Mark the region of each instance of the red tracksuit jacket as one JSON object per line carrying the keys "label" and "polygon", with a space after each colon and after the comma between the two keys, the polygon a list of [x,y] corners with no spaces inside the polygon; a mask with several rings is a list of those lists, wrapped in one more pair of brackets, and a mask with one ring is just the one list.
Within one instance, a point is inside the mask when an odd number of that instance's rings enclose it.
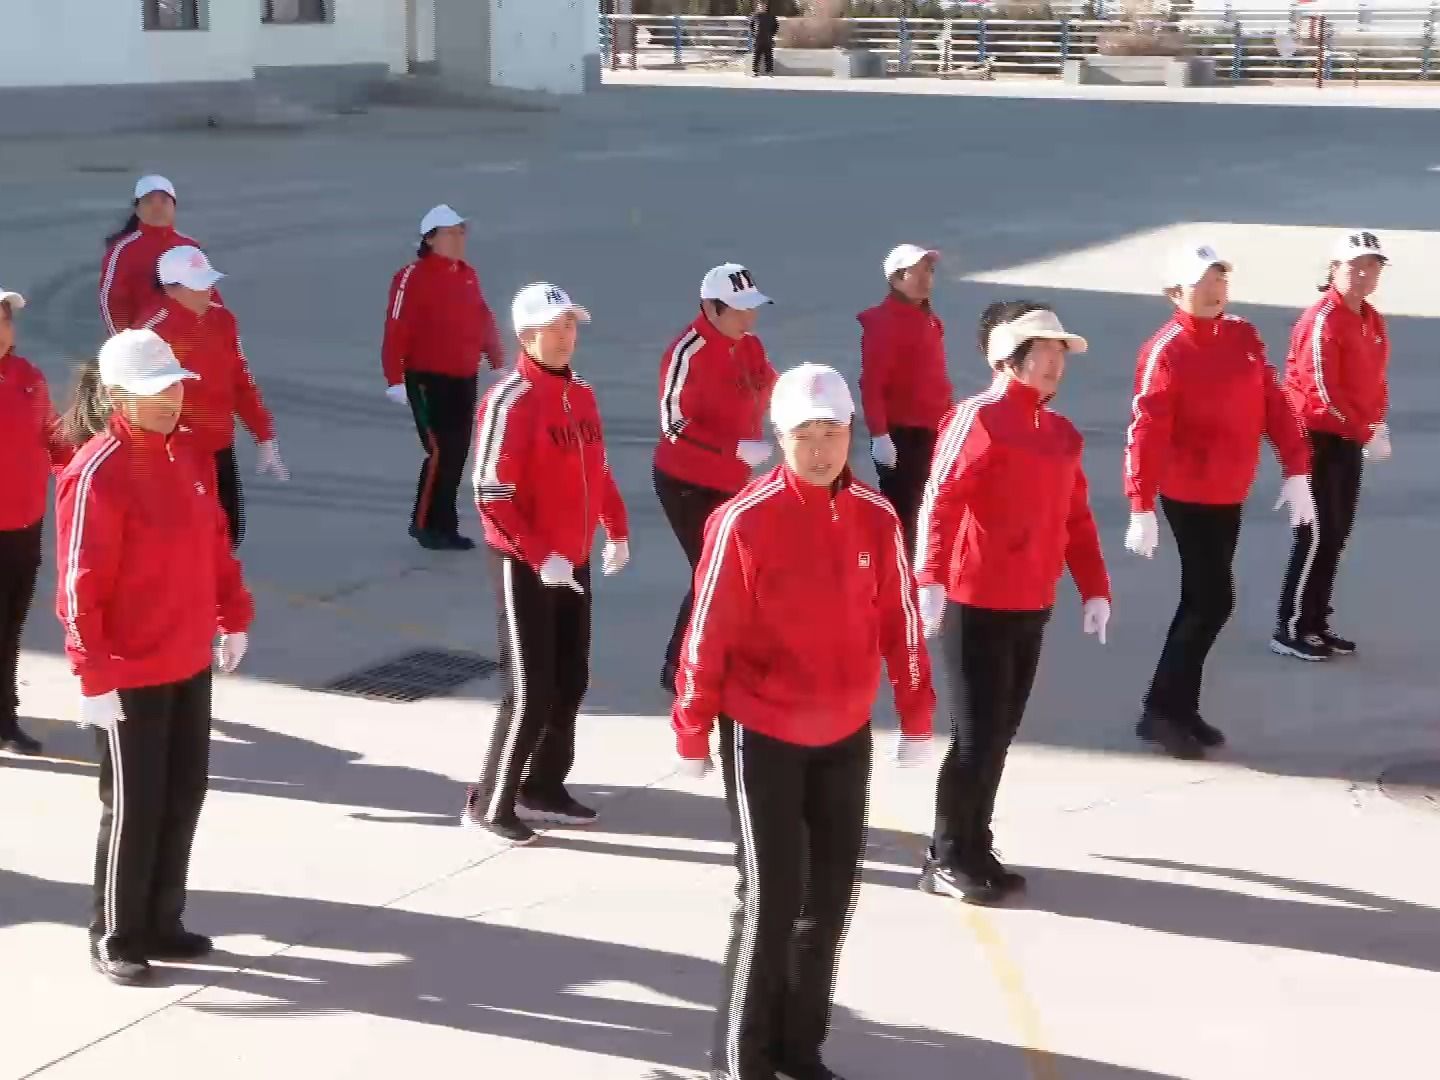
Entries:
{"label": "red tracksuit jacket", "polygon": [[[109,334],[138,326],[140,316],[165,298],[157,279],[157,265],[161,256],[174,247],[199,246],[196,241],[170,227],[158,227],[141,224],[134,231],[124,234],[108,247],[101,265],[99,296],[102,319]],[[224,304],[217,288],[212,293],[213,300]]]}
{"label": "red tracksuit jacket", "polygon": [[189,428],[192,440],[198,448],[214,454],[234,442],[234,416],[238,414],[258,444],[275,438],[274,422],[250,373],[233,312],[214,302],[204,315],[198,316],[180,304],[165,297],[160,305],[143,315],[137,327],[152,329],[170,345],[181,365],[201,378],[185,382],[181,424]]}
{"label": "red tracksuit jacket", "polygon": [[667,350],[661,363],[659,385],[660,437],[654,456],[654,468],[675,479],[729,494],[739,491],[750,479],[751,469],[736,455],[739,441],[764,439],[764,421],[772,388],[777,376],[759,339],[751,334],[737,341],[718,332],[703,312]]}
{"label": "red tracksuit jacket", "polygon": [[886,300],[856,316],[862,327],[860,387],[866,426],[872,436],[886,435],[893,426],[937,430],[954,397],[946,366],[943,322],[928,308],[909,303],[892,293]]}
{"label": "red tracksuit jacket", "polygon": [[917,580],[922,584],[943,584],[953,602],[994,610],[1039,611],[1053,606],[1058,582],[1067,564],[1083,600],[1110,596],[1109,580],[1091,508],[1082,463],[1083,440],[1075,426],[1046,407],[1035,390],[1006,376],[999,376],[988,391],[957,404],[942,425],[917,524]]}
{"label": "red tracksuit jacket", "polygon": [[482,354],[488,357],[490,367],[497,370],[504,366],[504,353],[495,319],[483,295],[477,273],[470,264],[430,253],[419,258],[395,274],[390,287],[382,350],[382,366],[387,385],[400,384],[408,370],[472,379],[478,374]]}
{"label": "red tracksuit jacket", "polygon": [[57,612],[65,631],[65,649],[86,696],[170,683],[191,677],[209,666],[214,635],[248,631],[254,609],[238,563],[231,553],[225,517],[209,485],[214,466],[180,436],[165,437],[133,428],[117,412],[106,431],[89,441],[66,467],[57,484]]}
{"label": "red tracksuit jacket", "polygon": [[1384,420],[1388,407],[1388,366],[1390,343],[1383,317],[1367,302],[1359,314],[1352,312],[1331,288],[1320,301],[1304,312],[1293,328],[1286,368],[1286,391],[1295,410],[1306,429],[1337,434],[1363,444],[1369,440],[1372,427]]}
{"label": "red tracksuit jacket", "polygon": [[40,522],[44,516],[48,481],[52,470],[63,468],[74,452],[59,439],[56,419],[44,375],[26,360],[12,352],[0,357],[0,531],[25,529]]}
{"label": "red tracksuit jacket", "polygon": [[522,351],[515,370],[488,390],[477,413],[475,495],[489,546],[518,558],[536,570],[549,554],[559,554],[578,567],[589,562],[596,527],[602,524],[610,541],[628,540],[627,512],[608,464],[599,409],[592,388],[569,371],[559,373],[543,368]]}
{"label": "red tracksuit jacket", "polygon": [[686,636],[672,719],[680,755],[694,760],[707,756],[709,730],[720,713],[751,730],[791,743],[809,746],[828,745],[850,736],[868,724],[883,661],[887,665],[903,733],[914,736],[931,734],[935,698],[921,626],[914,581],[907,564],[899,520],[885,498],[846,474],[833,490],[806,484],[782,465],[772,469],[714,512],[707,522],[702,556],[696,570],[694,613]]}
{"label": "red tracksuit jacket", "polygon": [[1257,472],[1262,436],[1271,439],[1286,476],[1306,474],[1309,467],[1308,443],[1273,369],[1266,361],[1264,346],[1253,324],[1228,314],[1218,319],[1200,319],[1179,311],[1140,349],[1125,456],[1125,492],[1134,511],[1153,511],[1157,492],[1178,501],[1214,505],[1236,505],[1245,501]]}

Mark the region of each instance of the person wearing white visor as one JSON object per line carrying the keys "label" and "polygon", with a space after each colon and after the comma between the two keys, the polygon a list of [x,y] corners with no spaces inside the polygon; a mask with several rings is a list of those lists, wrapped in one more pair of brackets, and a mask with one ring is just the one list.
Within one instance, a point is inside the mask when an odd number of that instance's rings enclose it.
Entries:
{"label": "person wearing white visor", "polygon": [[916,570],[926,634],[939,637],[949,692],[952,742],[938,777],[934,831],[919,883],[923,891],[979,904],[995,903],[1025,886],[1025,879],[1000,863],[993,850],[992,817],[1006,757],[1026,710],[1059,582],[1068,567],[1082,598],[1080,628],[1105,644],[1111,608],[1109,578],[1089,500],[1079,431],[1051,409],[1070,356],[1088,351],[1086,339],[1067,330],[1049,307],[1026,300],[992,303],[980,318],[979,345],[996,377],[987,391],[956,404],[943,424],[918,519]]}
{"label": "person wearing white visor", "polygon": [[1179,758],[1195,758],[1224,742],[1223,732],[1202,717],[1200,703],[1205,666],[1216,639],[1231,617],[1235,600],[1234,563],[1244,503],[1254,482],[1264,438],[1272,443],[1285,477],[1274,509],[1288,508],[1291,526],[1309,526],[1316,514],[1309,481],[1309,451],[1302,431],[1254,325],[1227,312],[1231,266],[1209,243],[1190,239],[1173,250],[1163,268],[1162,290],[1174,307],[1173,314],[1139,350],[1124,461],[1124,486],[1132,510],[1125,542],[1130,551],[1151,559],[1158,544],[1157,502],[1172,530],[1181,564],[1180,598],[1141,708],[1136,734]]}
{"label": "person wearing white visor", "polygon": [[1331,626],[1333,591],[1339,565],[1355,521],[1365,462],[1380,463],[1389,459],[1392,451],[1388,425],[1390,340],[1385,320],[1371,302],[1389,260],[1378,235],[1368,230],[1348,230],[1335,238],[1319,300],[1302,314],[1292,330],[1286,368],[1286,389],[1304,427],[1310,445],[1316,512],[1314,523],[1297,522],[1291,555],[1282,586],[1271,650],[1278,654],[1312,662],[1356,653],[1356,642],[1336,633]]}
{"label": "person wearing white visor", "polygon": [[97,729],[102,805],[90,932],[92,965],[110,981],[127,985],[146,982],[152,960],[191,961],[210,953],[211,939],[188,930],[183,921],[191,850],[208,783],[213,659],[223,672],[234,672],[246,651],[254,607],[228,539],[227,522],[210,488],[214,465],[176,434],[187,384],[194,387],[197,376],[180,365],[169,345],[151,330],[126,330],[104,342],[96,362],[84,366],[62,427],[77,451],[56,485],[58,614],[64,630],[66,654],[79,681],[81,723]]}
{"label": "person wearing white visor", "polygon": [[908,548],[913,549],[916,519],[933,455],[937,430],[954,397],[947,371],[943,323],[933,310],[932,298],[939,251],[902,243],[888,254],[882,266],[890,290],[884,302],[857,315],[862,328],[860,390],[880,487],[903,521]]}
{"label": "person wearing white visor", "polygon": [[215,287],[223,277],[200,249],[189,245],[172,248],[159,258],[155,274],[163,290],[156,303],[141,313],[138,326],[155,331],[201,380],[184,397],[180,426],[196,447],[213,459],[215,472],[214,492],[226,514],[232,546],[237,547],[244,539],[246,522],[242,487],[235,451],[235,419],[238,415],[257,443],[257,475],[267,474],[284,483],[290,476],[278,449],[274,421],[253,378],[233,311],[214,302]]}
{"label": "person wearing white visor", "polygon": [[[764,436],[764,417],[776,373],[755,330],[760,310],[773,302],[757,286],[750,270],[738,263],[724,263],[709,270],[701,282],[699,314],[663,354],[659,371],[659,433],[653,461],[653,484],[664,514],[693,572],[701,553],[704,525],[715,508],[738,492],[772,453],[772,445]],[[661,687],[674,694],[681,642],[691,615],[694,592],[688,589],[677,613],[661,667]]]}
{"label": "person wearing white visor", "polygon": [[778,377],[769,410],[782,450],[782,463],[745,487],[710,516],[695,580],[695,611],[681,652],[680,692],[671,714],[682,773],[698,779],[711,769],[710,732],[716,728],[740,876],[712,1058],[712,1076],[746,1080],[779,1077],[839,1079],[822,1061],[842,940],[855,902],[864,847],[873,738],[870,717],[883,666],[889,675],[900,723],[897,755],[905,766],[924,762],[931,742],[935,696],[899,520],[886,499],[851,476],[848,464],[854,406],[846,380],[830,367],[804,363]]}
{"label": "person wearing white visor", "polygon": [[591,556],[597,527],[606,531],[601,570],[606,577],[621,572],[629,561],[627,512],[607,459],[601,416],[594,391],[572,368],[580,325],[590,322],[590,313],[555,284],[540,282],[525,287],[516,295],[511,312],[520,351],[515,368],[487,392],[478,412],[474,485],[497,600],[500,643],[509,682],[497,712],[478,780],[466,790],[461,825],[484,829],[509,846],[534,842],[533,823],[579,826],[595,822],[598,813],[571,796],[565,785],[574,760],[577,715],[589,685],[592,608]]}
{"label": "person wearing white visor", "polygon": [[[100,269],[99,304],[103,323],[108,334],[140,325],[142,316],[163,298],[156,274],[157,261],[165,252],[180,246],[199,246],[196,241],[175,229],[177,198],[175,185],[166,177],[152,174],[140,177],[134,187],[132,211],[124,225],[106,239],[105,250]],[[210,298],[216,303],[224,302],[217,289]]]}

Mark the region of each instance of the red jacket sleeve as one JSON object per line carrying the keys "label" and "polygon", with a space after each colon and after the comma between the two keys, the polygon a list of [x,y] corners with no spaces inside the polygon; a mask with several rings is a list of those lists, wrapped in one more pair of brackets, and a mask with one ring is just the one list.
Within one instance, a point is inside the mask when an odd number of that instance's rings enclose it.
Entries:
{"label": "red jacket sleeve", "polygon": [[65,439],[60,419],[55,412],[44,375],[34,368],[33,394],[36,400],[34,405],[40,412],[43,419],[43,436],[52,471],[59,474],[74,456],[76,448]]}
{"label": "red jacket sleeve", "polygon": [[963,520],[967,504],[978,480],[990,442],[976,403],[972,401],[955,406],[941,426],[929,477],[925,486],[917,521],[915,567],[917,581],[922,585],[944,584],[951,559],[951,552]]}
{"label": "red jacket sleeve", "polygon": [[253,599],[244,582],[242,565],[232,550],[227,517],[216,499],[214,521],[214,540],[216,556],[217,627],[220,633],[229,634],[248,632],[254,617]]}
{"label": "red jacket sleeve", "polygon": [[1124,489],[1134,512],[1154,512],[1160,478],[1169,449],[1173,420],[1174,393],[1172,375],[1166,349],[1168,338],[1162,335],[1144,348],[1139,354],[1131,410],[1131,422],[1127,430],[1124,463]]}
{"label": "red jacket sleeve", "polygon": [[382,368],[387,386],[392,386],[403,382],[413,328],[414,298],[408,294],[412,277],[415,271],[415,263],[397,272],[392,281],[388,296],[382,348]]}
{"label": "red jacket sleeve", "polygon": [[64,474],[57,486],[57,613],[65,633],[65,647],[73,672],[79,677],[84,696],[100,696],[116,689],[104,617],[120,568],[120,543],[125,517],[124,501],[99,472],[112,446],[87,459],[82,469]]}
{"label": "red jacket sleeve", "polygon": [[935,698],[927,649],[924,643],[915,582],[909,563],[900,522],[893,510],[885,505],[887,519],[883,524],[889,534],[880,540],[886,551],[879,564],[880,643],[893,691],[902,734],[916,737],[932,735]]}
{"label": "red jacket sleeve", "polygon": [[515,501],[517,485],[528,481],[534,433],[524,397],[529,384],[516,376],[497,383],[487,393],[477,414],[476,459],[474,482],[476,505],[483,519],[502,536],[512,552],[529,566],[537,569],[550,552],[536,535]]}
{"label": "red jacket sleeve", "polygon": [[130,327],[135,313],[135,299],[131,294],[131,285],[125,264],[124,253],[126,248],[138,234],[131,233],[119,238],[106,252],[101,264],[99,290],[99,306],[107,334],[112,336],[122,330]]}
{"label": "red jacket sleeve", "polygon": [[483,326],[483,351],[492,370],[502,370],[505,365],[505,351],[496,319],[492,310],[481,293],[480,303]]}
{"label": "red jacket sleeve", "polygon": [[1077,468],[1067,522],[1068,536],[1066,559],[1071,575],[1083,600],[1098,598],[1111,599],[1110,583],[1097,528],[1088,497],[1088,483],[1082,466]]}
{"label": "red jacket sleeve", "polygon": [[1320,415],[1328,414],[1342,424],[1350,437],[1363,443],[1369,439],[1368,426],[1355,418],[1360,414],[1351,398],[1347,382],[1347,368],[1342,338],[1324,304],[1314,312],[1309,325],[1292,340],[1291,363],[1297,371],[1308,414]]}
{"label": "red jacket sleeve", "polygon": [[612,542],[628,541],[628,516],[626,508],[608,461],[608,452],[604,464],[604,487],[600,512],[600,519],[608,540]]}
{"label": "red jacket sleeve", "polygon": [[257,443],[269,442],[275,438],[275,428],[272,416],[266,407],[251,373],[239,334],[237,329],[233,334],[233,348],[236,358],[234,393],[236,412]]}
{"label": "red jacket sleeve", "polygon": [[1266,369],[1264,381],[1266,434],[1276,451],[1284,476],[1307,475],[1310,469],[1310,449],[1304,428],[1294,410],[1281,382],[1280,377],[1273,367],[1263,360],[1263,350],[1259,355]]}
{"label": "red jacket sleeve", "polygon": [[[706,386],[707,374],[703,367],[705,348],[704,341],[685,334],[671,349],[665,359],[662,376],[661,421],[662,436],[673,441],[682,439],[726,457],[735,457],[739,439],[738,432],[752,426],[753,419],[725,415],[716,410],[715,393]],[[696,360],[702,361],[700,371],[696,367]]]}
{"label": "red jacket sleeve", "polygon": [[862,326],[860,388],[866,427],[873,438],[888,434],[889,426],[886,408],[885,395],[895,360],[896,344],[893,333],[889,332],[883,322],[865,313],[858,317]]}
{"label": "red jacket sleeve", "polygon": [[770,361],[762,343],[756,338],[752,338],[754,345],[751,374],[751,382],[756,398],[756,423],[749,437],[755,439],[763,439],[767,437],[766,425],[773,388],[778,378],[778,373]]}
{"label": "red jacket sleeve", "polygon": [[695,600],[691,620],[684,639],[672,718],[679,756],[689,759],[702,759],[709,753],[709,734],[720,710],[728,657],[734,643],[745,632],[752,594],[748,554],[736,526],[736,517],[716,511],[707,521],[702,553],[694,575]]}

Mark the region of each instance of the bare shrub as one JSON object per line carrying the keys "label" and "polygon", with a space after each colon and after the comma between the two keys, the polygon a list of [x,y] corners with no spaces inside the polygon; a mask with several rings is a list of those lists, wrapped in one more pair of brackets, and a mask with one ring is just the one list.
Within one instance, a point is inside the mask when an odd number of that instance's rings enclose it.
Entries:
{"label": "bare shrub", "polygon": [[819,49],[847,47],[851,39],[851,27],[844,17],[847,0],[807,0],[801,5],[802,13],[799,17],[783,19],[777,38],[777,46],[784,48]]}
{"label": "bare shrub", "polygon": [[1136,27],[1125,30],[1100,34],[1097,38],[1097,50],[1101,55],[1120,56],[1163,56],[1182,57],[1189,53],[1189,44],[1184,34],[1173,30],[1157,28],[1145,29]]}

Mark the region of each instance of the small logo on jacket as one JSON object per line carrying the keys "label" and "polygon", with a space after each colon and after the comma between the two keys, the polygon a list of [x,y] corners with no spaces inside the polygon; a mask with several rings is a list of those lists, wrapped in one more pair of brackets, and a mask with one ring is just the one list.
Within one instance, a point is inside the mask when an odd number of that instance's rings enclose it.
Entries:
{"label": "small logo on jacket", "polygon": [[863,569],[871,567],[871,558],[869,552],[860,552],[858,559],[858,566]]}
{"label": "small logo on jacket", "polygon": [[196,481],[194,485],[197,492],[202,496],[206,494],[206,489],[202,482]]}

